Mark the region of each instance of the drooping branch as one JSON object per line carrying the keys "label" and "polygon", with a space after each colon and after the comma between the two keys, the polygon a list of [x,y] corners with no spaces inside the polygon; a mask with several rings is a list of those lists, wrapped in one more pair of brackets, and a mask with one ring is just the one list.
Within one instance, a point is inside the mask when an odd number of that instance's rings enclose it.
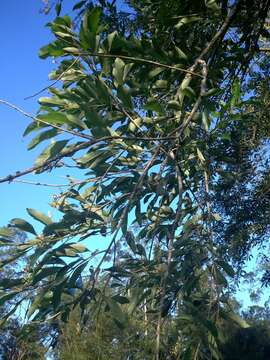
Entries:
{"label": "drooping branch", "polygon": [[202,77],[200,73],[197,73],[189,69],[185,69],[175,66],[166,64],[151,60],[145,59],[138,57],[127,56],[118,54],[117,55],[113,54],[98,53],[90,52],[81,52],[79,51],[75,53],[72,53],[72,55],[76,56],[86,56],[86,55],[95,57],[114,58],[118,58],[131,61],[145,63],[165,68],[185,73],[201,78]]}

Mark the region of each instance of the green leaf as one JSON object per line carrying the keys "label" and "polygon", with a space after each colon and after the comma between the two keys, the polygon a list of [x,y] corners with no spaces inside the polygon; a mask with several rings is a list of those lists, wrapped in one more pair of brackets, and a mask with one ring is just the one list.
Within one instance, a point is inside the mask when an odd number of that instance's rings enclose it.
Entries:
{"label": "green leaf", "polygon": [[54,56],[55,57],[60,56],[64,54],[63,47],[65,47],[65,43],[59,40],[57,40],[43,47],[39,50],[39,57],[43,59],[44,59],[50,56]]}
{"label": "green leaf", "polygon": [[137,254],[138,254],[145,258],[146,258],[146,256],[145,247],[143,245],[139,244],[136,245],[137,249],[137,252],[136,250]]}
{"label": "green leaf", "polygon": [[28,150],[30,150],[37,146],[39,144],[43,141],[51,138],[57,135],[57,133],[58,133],[56,129],[52,129],[45,131],[39,134],[31,140],[31,141],[28,145]]}
{"label": "green leaf", "polygon": [[41,105],[54,107],[61,106],[66,104],[66,101],[62,99],[60,99],[54,96],[55,97],[40,97],[38,100],[39,104]]}
{"label": "green leaf", "polygon": [[206,0],[206,7],[215,12],[218,11],[220,11],[220,9],[216,2],[216,0]]}
{"label": "green leaf", "polygon": [[70,54],[79,55],[81,51],[79,48],[73,47],[66,47],[62,49],[64,50],[63,51],[66,53]]}
{"label": "green leaf", "polygon": [[110,93],[103,80],[99,78],[97,78],[95,83],[96,85],[96,91],[101,103],[108,105],[110,105],[111,101],[110,100]]}
{"label": "green leaf", "polygon": [[127,304],[129,303],[129,299],[126,297],[119,295],[115,295],[111,298],[120,304]]}
{"label": "green leaf", "polygon": [[42,152],[35,161],[35,165],[41,165],[48,160],[55,157],[55,156],[59,155],[61,151],[66,145],[69,140],[60,140],[62,141],[58,141],[51,144],[42,151]]}
{"label": "green leaf", "polygon": [[181,110],[181,105],[178,101],[174,100],[170,100],[167,105],[169,109],[172,109],[177,111]]}
{"label": "green leaf", "polygon": [[231,277],[234,277],[235,275],[234,269],[226,262],[222,260],[221,260],[217,261],[217,262],[227,274],[228,275]]}
{"label": "green leaf", "polygon": [[12,230],[6,227],[0,227],[0,236],[5,237],[11,237],[13,234]]}
{"label": "green leaf", "polygon": [[44,225],[48,225],[52,223],[52,222],[51,218],[44,214],[36,210],[29,208],[27,208],[27,210],[28,214],[34,218],[36,220],[44,224]]}
{"label": "green leaf", "polygon": [[116,31],[115,31],[111,33],[110,33],[107,38],[108,46],[108,50],[110,53],[110,51],[112,47],[113,42],[116,36],[118,35]]}
{"label": "green leaf", "polygon": [[97,33],[99,21],[101,13],[101,9],[96,7],[95,6],[87,15],[87,23],[89,31],[95,34]]}
{"label": "green leaf", "polygon": [[202,153],[199,148],[196,148],[197,154],[198,157],[201,162],[204,163],[205,161],[205,159]]}
{"label": "green leaf", "polygon": [[125,211],[125,207],[123,211],[125,212],[123,217],[123,219],[121,214],[121,227],[122,233],[124,236],[127,232],[128,222],[128,211]]}
{"label": "green leaf", "polygon": [[37,116],[37,119],[40,119],[45,121],[50,124],[57,125],[68,124],[69,122],[66,115],[62,113],[55,111],[50,111],[49,113],[43,114]]}
{"label": "green leaf", "polygon": [[219,271],[219,269],[215,267],[214,274],[213,274],[215,279],[219,285],[225,286],[225,288],[228,284],[226,279],[223,274]]}
{"label": "green leaf", "polygon": [[69,245],[67,246],[71,248],[77,252],[81,253],[89,250],[82,244],[78,243],[74,243],[72,244],[67,244]]}
{"label": "green leaf", "polygon": [[59,271],[63,269],[63,267],[59,267],[53,266],[52,267],[48,267],[42,268],[39,272],[34,275],[32,281],[32,285],[34,285],[43,279],[53,275],[56,275]]}
{"label": "green leaf", "polygon": [[124,86],[118,86],[117,91],[117,95],[118,97],[126,108],[131,109],[132,109],[133,105],[132,100],[129,89]]}
{"label": "green leaf", "polygon": [[208,131],[209,129],[209,118],[208,114],[206,110],[204,110],[202,114],[202,122],[204,126],[205,131]]}
{"label": "green leaf", "polygon": [[158,75],[165,70],[163,67],[158,67],[154,68],[154,69],[150,71],[148,75],[150,79]]}
{"label": "green leaf", "polygon": [[0,307],[4,305],[6,301],[10,300],[16,296],[19,292],[20,291],[13,291],[11,292],[2,294],[1,296],[0,294]]}
{"label": "green leaf", "polygon": [[141,224],[142,226],[142,217],[141,208],[140,201],[138,201],[135,208],[135,216],[136,220],[140,226]]}
{"label": "green leaf", "polygon": [[161,105],[155,100],[152,100],[148,102],[142,107],[146,110],[154,111],[155,112],[159,113],[163,112],[163,109]]}
{"label": "green leaf", "polygon": [[127,243],[133,252],[135,254],[137,250],[136,244],[135,242],[134,235],[129,231],[126,232],[126,236],[125,238]]}
{"label": "green leaf", "polygon": [[177,47],[175,47],[176,52],[180,60],[181,59],[187,60],[188,58],[186,54],[179,48]]}
{"label": "green leaf", "polygon": [[113,82],[117,85],[116,86],[122,85],[124,78],[124,73],[125,63],[120,58],[116,58],[114,63],[113,74],[115,81]]}
{"label": "green leaf", "polygon": [[83,262],[78,266],[76,268],[70,277],[68,281],[68,285],[71,287],[75,287],[77,279],[81,276],[83,271],[87,265],[87,262]]}
{"label": "green leaf", "polygon": [[135,132],[138,129],[140,129],[140,126],[142,122],[142,119],[139,117],[135,119],[131,122],[130,120],[128,128],[131,132]]}
{"label": "green leaf", "polygon": [[244,328],[249,328],[250,326],[247,322],[238,315],[230,311],[231,312],[228,312],[221,308],[220,310],[220,314],[224,319],[229,320],[227,319],[231,320],[241,327]]}
{"label": "green leaf", "polygon": [[81,8],[81,6],[82,8],[85,3],[86,5],[87,0],[83,0],[81,1],[80,1],[73,6],[72,10],[77,10]]}
{"label": "green leaf", "polygon": [[55,6],[56,15],[59,16],[62,8],[62,2],[60,2],[62,1],[58,2]]}
{"label": "green leaf", "polygon": [[0,281],[0,287],[2,288],[9,289],[16,286],[16,287],[23,284],[25,281],[25,279],[21,278],[14,279],[6,278],[1,278]]}
{"label": "green leaf", "polygon": [[132,68],[134,64],[133,63],[129,63],[125,65],[124,70],[123,77],[123,81],[126,81],[128,75]]}
{"label": "green leaf", "polygon": [[196,16],[188,16],[190,17],[185,17],[181,18],[181,19],[175,26],[175,27],[178,31],[182,26],[189,24],[193,22],[195,22],[201,19],[200,17]]}
{"label": "green leaf", "polygon": [[168,87],[168,81],[166,80],[157,80],[155,83],[155,88],[159,89],[163,89]]}
{"label": "green leaf", "polygon": [[15,218],[11,220],[11,223],[17,228],[23,231],[25,231],[31,233],[35,235],[37,235],[34,228],[31,224],[24,220],[19,218]]}
{"label": "green leaf", "polygon": [[126,316],[123,312],[120,306],[117,301],[116,301],[112,298],[106,298],[106,301],[110,309],[112,316],[116,321],[118,323],[123,326],[124,325],[125,325],[127,321],[127,317]]}
{"label": "green leaf", "polygon": [[141,287],[130,288],[130,299],[129,301],[130,303],[128,307],[128,313],[131,314],[132,314],[137,307],[140,303],[142,299],[144,293],[144,289]]}

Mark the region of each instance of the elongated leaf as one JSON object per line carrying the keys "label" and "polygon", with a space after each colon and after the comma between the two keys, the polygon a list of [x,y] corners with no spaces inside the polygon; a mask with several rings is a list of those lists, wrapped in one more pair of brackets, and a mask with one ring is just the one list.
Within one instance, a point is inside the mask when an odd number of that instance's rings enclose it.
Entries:
{"label": "elongated leaf", "polygon": [[0,279],[0,287],[5,289],[9,289],[15,286],[18,287],[16,286],[22,285],[25,281],[25,279],[21,278],[14,279],[8,278],[4,278]]}
{"label": "elongated leaf", "polygon": [[83,0],[81,1],[80,1],[73,6],[72,10],[76,10],[81,8],[82,7],[86,4],[87,0]]}
{"label": "elongated leaf", "polygon": [[19,292],[20,291],[13,291],[11,292],[2,294],[1,296],[0,294],[0,306],[3,306],[4,305],[6,301],[10,300],[16,296]]}
{"label": "elongated leaf", "polygon": [[137,249],[136,244],[134,239],[134,235],[129,231],[127,231],[125,239],[126,239],[126,241],[130,248],[133,252],[134,253],[136,253]]}
{"label": "elongated leaf", "polygon": [[43,141],[51,138],[57,135],[57,130],[55,129],[51,129],[37,135],[37,136],[32,139],[28,146],[28,150],[30,150],[37,146],[39,144]]}
{"label": "elongated leaf", "polygon": [[12,236],[13,232],[12,234],[12,230],[6,227],[0,227],[0,236],[4,237],[8,237]]}
{"label": "elongated leaf", "polygon": [[127,320],[126,316],[123,312],[118,302],[111,298],[106,298],[106,301],[110,309],[112,316],[116,321],[118,323],[123,326],[126,322]]}
{"label": "elongated leaf", "polygon": [[51,144],[42,151],[42,152],[35,161],[36,166],[37,165],[41,165],[46,161],[58,155],[64,148],[68,142],[68,140],[60,140],[62,141],[58,141]]}
{"label": "elongated leaf", "polygon": [[82,244],[78,243],[74,243],[72,244],[68,244],[68,248],[69,247],[76,251],[77,252],[81,253],[87,251],[87,248]]}
{"label": "elongated leaf", "polygon": [[234,277],[235,275],[234,269],[226,262],[222,260],[221,260],[217,261],[217,262],[227,274],[228,275],[231,277]]}
{"label": "elongated leaf", "polygon": [[32,285],[36,285],[35,284],[43,279],[48,277],[52,275],[56,275],[59,271],[63,269],[63,267],[59,267],[53,266],[52,267],[48,267],[41,269],[38,273],[34,275],[32,281]]}
{"label": "elongated leaf", "polygon": [[108,49],[109,53],[112,47],[113,42],[116,36],[117,36],[117,32],[115,30],[114,32],[110,33],[107,38],[108,45]]}
{"label": "elongated leaf", "polygon": [[15,218],[11,220],[12,225],[13,224],[19,229],[23,231],[25,231],[33,234],[36,235],[35,229],[34,228],[31,224],[24,220],[19,218]]}
{"label": "elongated leaf", "polygon": [[44,224],[44,225],[48,225],[52,223],[52,222],[51,218],[44,214],[36,210],[29,208],[27,208],[27,210],[28,214],[34,218],[36,220]]}
{"label": "elongated leaf", "polygon": [[113,73],[114,79],[115,77],[115,82],[116,86],[121,85],[122,85],[124,78],[124,72],[125,64],[122,59],[118,58],[116,58],[114,64]]}
{"label": "elongated leaf", "polygon": [[56,111],[52,111],[46,114],[42,114],[37,116],[37,118],[45,121],[51,124],[61,125],[62,124],[68,124],[69,122],[65,114]]}
{"label": "elongated leaf", "polygon": [[87,262],[84,262],[78,266],[74,271],[70,277],[68,283],[70,287],[76,287],[76,283],[78,279],[82,274],[83,271],[87,265]]}
{"label": "elongated leaf", "polygon": [[87,24],[89,31],[95,34],[97,33],[98,26],[101,13],[101,11],[99,8],[95,7],[91,12],[87,14]]}

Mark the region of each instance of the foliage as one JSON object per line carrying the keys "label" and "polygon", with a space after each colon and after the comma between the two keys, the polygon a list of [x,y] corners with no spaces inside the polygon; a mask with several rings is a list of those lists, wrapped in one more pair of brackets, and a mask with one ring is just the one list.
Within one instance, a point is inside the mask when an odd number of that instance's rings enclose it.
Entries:
{"label": "foliage", "polygon": [[[23,135],[35,134],[29,145],[29,149],[50,141],[40,154],[32,168],[9,176],[0,181],[8,181],[30,172],[41,173],[57,167],[76,167],[84,175],[80,181],[69,177],[68,189],[56,195],[51,205],[62,215],[58,221],[34,209],[27,209],[29,215],[44,228],[39,234],[34,226],[22,219],[13,219],[9,225],[30,234],[30,240],[18,245],[15,252],[3,265],[26,255],[28,259],[25,272],[13,287],[6,281],[1,286],[9,292],[0,297],[2,302],[16,297],[18,293],[30,299],[31,303],[27,313],[29,320],[42,321],[57,317],[66,322],[74,306],[80,305],[83,322],[87,313],[87,305],[92,302],[99,307],[105,306],[120,327],[128,326],[125,305],[129,316],[143,307],[151,328],[155,329],[155,359],[167,358],[170,339],[166,335],[166,321],[173,317],[182,342],[175,357],[187,359],[220,358],[220,327],[223,320],[248,325],[233,313],[227,301],[230,281],[238,274],[253,245],[263,241],[269,230],[269,223],[263,212],[269,205],[269,192],[265,195],[264,187],[268,184],[269,167],[261,152],[261,145],[270,138],[267,122],[258,121],[257,112],[265,118],[263,107],[265,89],[258,86],[248,99],[242,92],[254,83],[256,76],[244,77],[254,59],[260,65],[257,53],[260,36],[269,36],[264,26],[269,8],[269,1],[237,1],[230,4],[225,1],[160,1],[142,0],[128,3],[135,11],[133,20],[118,23],[112,14],[114,6],[101,0],[98,7],[88,2],[79,26],[73,27],[71,17],[58,15],[49,25],[56,40],[40,49],[40,58],[51,57],[58,60],[58,67],[49,75],[54,82],[47,97],[39,98],[40,110]],[[90,241],[105,235],[109,245],[104,250],[94,251],[88,249]],[[1,229],[2,242],[6,243],[11,235],[10,229]],[[255,168],[255,154],[262,156],[262,166]]]}

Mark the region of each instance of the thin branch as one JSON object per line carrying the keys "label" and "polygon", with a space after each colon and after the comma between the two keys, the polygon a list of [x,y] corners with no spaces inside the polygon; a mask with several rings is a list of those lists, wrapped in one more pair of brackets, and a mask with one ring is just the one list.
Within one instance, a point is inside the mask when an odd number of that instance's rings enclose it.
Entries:
{"label": "thin branch", "polygon": [[0,183],[11,182],[15,179],[19,177],[23,176],[27,174],[33,173],[44,168],[44,170],[60,160],[65,157],[68,157],[74,153],[78,151],[91,146],[100,142],[108,141],[118,139],[128,140],[132,141],[137,140],[151,141],[156,140],[160,140],[161,142],[167,140],[174,140],[177,138],[171,136],[167,137],[157,138],[153,137],[149,138],[145,137],[133,137],[111,136],[107,136],[102,138],[92,139],[87,142],[81,143],[77,145],[62,151],[61,153],[54,157],[46,161],[39,165],[32,166],[32,167],[21,170],[7,176],[0,178]]}
{"label": "thin branch", "polygon": [[82,143],[62,151],[57,155],[52,158],[45,161],[41,164],[39,165],[35,165],[29,168],[25,169],[21,171],[17,171],[13,174],[11,174],[5,177],[0,178],[0,183],[9,182],[13,181],[15,179],[24,175],[29,174],[42,169],[47,168],[52,165],[52,164],[57,162],[63,158],[69,156],[75,152],[81,150],[90,146],[97,143],[97,142],[101,140],[95,139],[94,140]]}
{"label": "thin branch", "polygon": [[264,47],[258,49],[260,50],[258,51],[262,52],[266,52],[266,53],[270,52],[270,48],[262,48]]}
{"label": "thin branch", "polygon": [[89,140],[92,140],[92,137],[90,136],[76,131],[65,129],[57,125],[52,124],[46,121],[34,116],[29,113],[26,112],[20,108],[13,104],[7,101],[0,99],[0,104],[3,104],[15,110],[25,116],[31,119],[36,122],[38,122],[56,129],[61,132],[67,133],[72,135],[75,136]]}
{"label": "thin branch", "polygon": [[37,92],[31,95],[24,98],[24,100],[27,100],[34,97],[51,88],[52,87],[61,80],[61,79],[75,64],[80,59],[76,58],[62,73],[58,76],[54,82],[47,86],[43,88]]}
{"label": "thin branch", "polygon": [[170,156],[173,161],[176,162],[176,173],[178,188],[178,202],[175,219],[173,223],[169,234],[168,251],[167,262],[167,266],[166,271],[162,280],[161,287],[162,288],[161,293],[160,309],[159,313],[156,334],[156,360],[159,360],[160,347],[161,329],[161,324],[162,310],[164,306],[165,297],[166,293],[166,285],[170,272],[170,267],[173,254],[173,243],[175,232],[179,224],[181,216],[182,206],[183,188],[183,184],[180,167],[177,162],[173,153],[171,151]]}
{"label": "thin branch", "polygon": [[18,180],[15,179],[11,181],[15,183],[20,183],[32,185],[38,186],[51,187],[67,187],[71,185],[72,184],[52,184],[48,183],[38,182],[27,180]]}
{"label": "thin branch", "polygon": [[117,58],[129,60],[137,62],[145,63],[158,66],[161,67],[170,69],[196,76],[202,78],[201,74],[195,72],[189,69],[185,69],[170,65],[151,60],[141,58],[137,57],[133,57],[124,55],[119,55],[101,53],[87,52],[79,52],[75,54],[74,55],[74,56],[79,55],[87,55],[97,57],[113,58]]}
{"label": "thin branch", "polygon": [[[115,230],[115,233],[104,254],[97,266],[94,272],[94,275],[98,273],[103,263],[115,242],[116,238],[121,227],[124,219],[129,209],[130,204],[136,195],[137,191],[140,187],[149,169],[150,169],[159,153],[161,145],[159,145],[151,158],[146,164],[140,177],[131,194],[129,198],[128,204],[127,204],[122,213],[117,226]],[[94,287],[95,283],[95,281],[92,285],[92,289]]]}
{"label": "thin branch", "polygon": [[238,11],[240,5],[243,0],[239,0],[234,6],[226,18],[223,24],[211,40],[208,44],[200,54],[197,59],[197,61],[202,59],[210,50],[219,39],[224,36],[224,35],[228,29],[232,21],[236,15]]}

